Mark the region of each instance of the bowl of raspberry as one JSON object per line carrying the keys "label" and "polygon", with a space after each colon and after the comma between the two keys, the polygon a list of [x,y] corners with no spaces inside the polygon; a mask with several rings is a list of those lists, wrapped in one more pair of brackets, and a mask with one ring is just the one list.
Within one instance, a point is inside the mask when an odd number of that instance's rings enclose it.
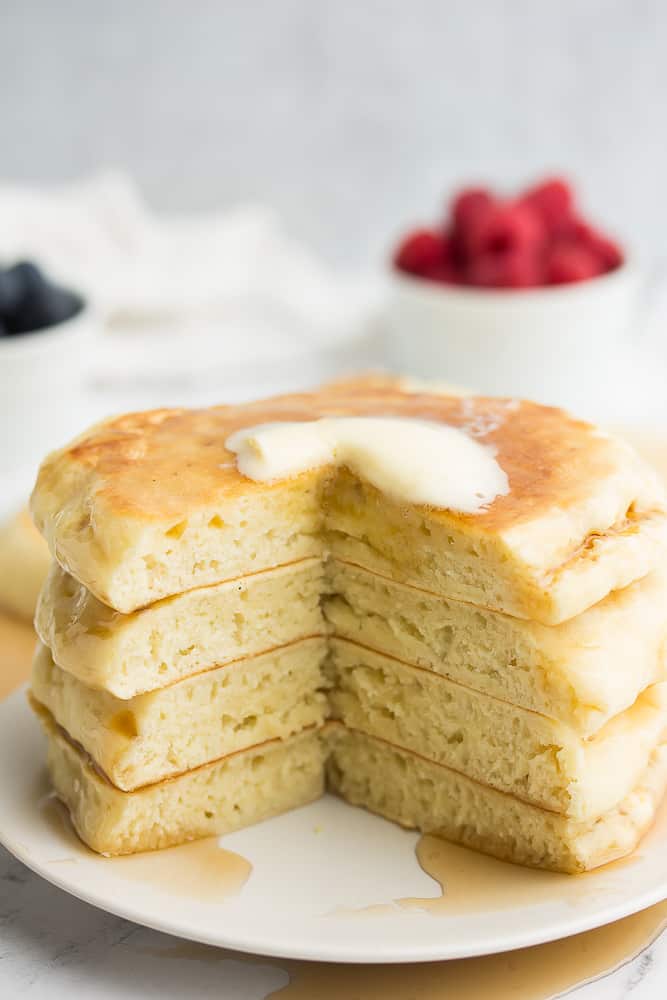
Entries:
{"label": "bowl of raspberry", "polygon": [[607,366],[617,367],[629,343],[641,279],[633,261],[617,242],[582,216],[570,184],[559,178],[549,178],[512,197],[502,197],[484,187],[466,187],[452,199],[445,219],[435,226],[413,229],[399,241],[391,260],[392,301],[387,316],[390,361],[396,369],[422,377],[439,377],[484,393],[532,398],[577,409],[584,414],[600,413],[596,402],[607,389]]}

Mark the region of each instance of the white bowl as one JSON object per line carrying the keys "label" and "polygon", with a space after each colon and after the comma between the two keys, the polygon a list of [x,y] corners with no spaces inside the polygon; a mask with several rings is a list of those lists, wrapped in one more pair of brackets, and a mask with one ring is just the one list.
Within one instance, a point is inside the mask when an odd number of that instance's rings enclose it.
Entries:
{"label": "white bowl", "polygon": [[392,290],[385,323],[390,364],[397,370],[420,377],[444,379],[485,394],[530,398],[543,402],[564,406],[584,415],[598,415],[608,399],[611,387],[607,382],[627,351],[641,280],[634,262],[627,262],[608,274],[575,284],[529,289],[484,289],[442,285],[394,272],[391,280]]}
{"label": "white bowl", "polygon": [[84,303],[80,311],[70,319],[42,330],[0,338],[0,480],[3,484],[29,480],[48,451],[64,443],[81,427],[85,404],[84,381],[90,364],[97,323],[90,307]]}

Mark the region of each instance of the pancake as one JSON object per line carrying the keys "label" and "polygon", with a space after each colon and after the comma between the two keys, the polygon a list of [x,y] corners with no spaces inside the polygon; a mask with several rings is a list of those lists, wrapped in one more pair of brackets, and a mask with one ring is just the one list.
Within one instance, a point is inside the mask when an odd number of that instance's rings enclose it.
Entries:
{"label": "pancake", "polygon": [[34,698],[51,713],[57,723],[85,750],[113,784],[122,790],[131,790],[192,769],[267,740],[286,738],[306,728],[322,725],[327,709],[321,666],[326,650],[324,639],[306,639],[275,650],[206,671],[157,690],[125,700],[87,686],[55,665],[46,646],[38,647],[33,666],[31,687]]}
{"label": "pancake", "polygon": [[334,640],[329,666],[331,714],[348,727],[382,739],[484,784],[526,801],[580,821],[592,819],[616,805],[635,786],[667,724],[667,683],[647,687],[632,706],[614,717],[592,737],[582,739],[571,728],[549,718],[455,684],[433,672],[416,668],[346,641]]}
{"label": "pancake", "polygon": [[225,757],[179,776],[130,792],[119,791],[93,765],[89,757],[66,738],[47,711],[37,706],[42,724],[47,736],[47,764],[55,792],[67,807],[77,834],[94,850],[105,855],[119,855],[163,848],[206,836],[226,834],[305,804],[319,797],[323,790],[323,748],[317,730],[307,730],[286,740],[274,740]]}
{"label": "pancake", "polygon": [[124,615],[111,609],[54,563],[38,603],[35,625],[42,642],[50,647],[55,663],[91,686],[100,688],[120,698],[132,698],[215,666],[256,654],[308,636],[324,634],[325,628],[319,605],[323,582],[323,569],[320,560],[308,559],[278,569],[194,590],[161,601],[142,611]]}
{"label": "pancake", "polygon": [[[567,619],[646,574],[656,563],[656,547],[667,539],[664,496],[655,474],[623,443],[558,410],[526,402],[404,393],[384,386],[351,392],[329,391],[280,397],[252,404],[196,410],[162,410],[116,418],[98,426],[43,462],[31,502],[33,514],[56,560],[104,603],[125,613],[195,586],[208,585],[324,552],[323,532],[334,533],[334,551],[348,560],[442,595],[551,625]],[[305,420],[338,415],[393,415],[438,421],[461,428],[495,449],[497,460],[509,479],[510,491],[476,514],[398,504],[341,469],[319,468],[287,480],[263,484],[243,478],[224,442],[236,430],[272,421]]]}
{"label": "pancake", "polygon": [[540,808],[476,782],[449,769],[373,737],[330,723],[326,731],[330,752],[327,765],[329,786],[354,806],[362,806],[405,827],[418,829],[514,863],[574,874],[595,868],[631,853],[653,820],[667,783],[667,744],[658,745],[636,787],[614,808],[591,820],[580,822]]}

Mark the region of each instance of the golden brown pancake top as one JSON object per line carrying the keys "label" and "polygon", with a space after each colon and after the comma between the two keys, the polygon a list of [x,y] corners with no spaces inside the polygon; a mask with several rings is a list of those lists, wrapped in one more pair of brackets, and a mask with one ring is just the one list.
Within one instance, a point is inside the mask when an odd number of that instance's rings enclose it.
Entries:
{"label": "golden brown pancake top", "polygon": [[[68,447],[50,457],[41,470],[37,491],[55,489],[62,473],[79,465],[96,498],[106,509],[133,517],[156,519],[176,517],[238,494],[271,489],[272,484],[250,482],[237,471],[235,455],[225,448],[226,438],[238,429],[273,421],[299,421],[339,415],[403,416],[439,421],[464,430],[481,442],[495,447],[497,460],[508,476],[511,491],[478,514],[454,514],[460,521],[473,521],[486,530],[496,532],[534,517],[555,506],[565,510],[595,492],[595,483],[617,471],[626,453],[621,445],[561,410],[519,400],[404,393],[387,386],[366,384],[363,388],[342,385],[310,393],[281,396],[247,404],[194,410],[164,409],[124,415],[93,428]],[[432,511],[431,516],[452,519],[452,512]]]}

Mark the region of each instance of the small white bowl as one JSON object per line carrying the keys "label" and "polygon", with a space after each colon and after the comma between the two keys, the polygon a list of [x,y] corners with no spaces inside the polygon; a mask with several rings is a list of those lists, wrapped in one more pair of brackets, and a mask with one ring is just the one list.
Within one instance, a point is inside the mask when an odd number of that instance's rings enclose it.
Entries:
{"label": "small white bowl", "polygon": [[626,354],[641,283],[640,273],[632,261],[627,260],[613,272],[574,284],[525,289],[483,289],[436,284],[394,271],[391,280],[392,289],[385,322],[390,365],[396,370],[419,377],[443,379],[484,394],[528,398],[565,407],[585,416],[599,416],[610,393],[609,373],[618,368],[621,358]]}
{"label": "small white bowl", "polygon": [[97,323],[90,307],[81,296],[84,305],[72,318],[46,328],[28,333],[0,338],[0,480],[10,483],[31,479],[42,458],[52,449],[63,444],[81,427],[85,404],[84,382],[90,364]]}

